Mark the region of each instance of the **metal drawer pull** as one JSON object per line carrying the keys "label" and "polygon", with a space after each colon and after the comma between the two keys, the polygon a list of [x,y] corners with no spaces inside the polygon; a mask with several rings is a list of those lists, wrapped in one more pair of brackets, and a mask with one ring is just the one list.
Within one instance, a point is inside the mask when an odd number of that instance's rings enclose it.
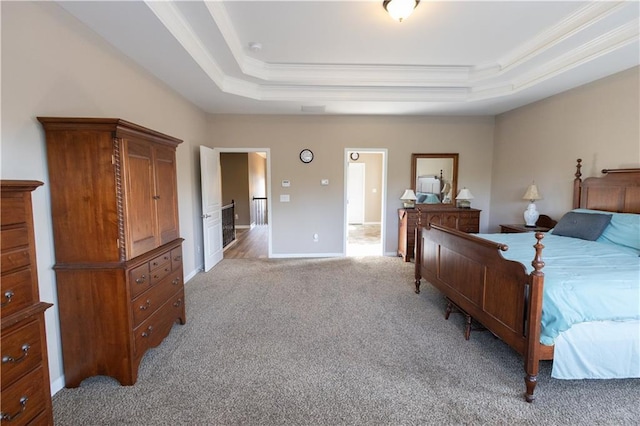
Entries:
{"label": "metal drawer pull", "polygon": [[176,302],[173,303],[173,306],[177,308],[177,307],[181,306],[182,302],[182,299],[177,299]]}
{"label": "metal drawer pull", "polygon": [[182,256],[176,256],[175,258],[174,256],[174,261],[180,261],[182,260]]}
{"label": "metal drawer pull", "polygon": [[176,279],[172,280],[172,284],[175,285],[176,285],[180,284],[180,278],[174,278]]}
{"label": "metal drawer pull", "polygon": [[27,356],[30,349],[30,345],[26,343],[22,345],[21,349],[23,353],[20,357],[16,358],[14,358],[10,355],[6,355],[2,357],[2,363],[18,363],[24,360]]}
{"label": "metal drawer pull", "polygon": [[147,299],[145,304],[139,306],[139,309],[145,311],[143,310],[147,310],[151,305],[151,301],[148,299]]}
{"label": "metal drawer pull", "polygon": [[0,412],[0,420],[5,421],[11,421],[13,420],[23,413],[26,409],[26,404],[28,400],[28,396],[22,396],[20,400],[21,407],[20,411],[14,414],[10,414],[2,412]]}
{"label": "metal drawer pull", "polygon": [[142,275],[142,276],[136,279],[135,280],[135,281],[137,284],[141,284],[145,282],[146,280],[146,275]]}
{"label": "metal drawer pull", "polygon": [[149,337],[152,331],[153,331],[153,327],[151,326],[149,326],[146,331],[142,332],[142,337]]}
{"label": "metal drawer pull", "polygon": [[0,306],[1,307],[3,307],[7,305],[11,302],[14,295],[14,292],[10,290],[9,290],[5,292],[4,296],[6,300],[6,301],[1,303]]}

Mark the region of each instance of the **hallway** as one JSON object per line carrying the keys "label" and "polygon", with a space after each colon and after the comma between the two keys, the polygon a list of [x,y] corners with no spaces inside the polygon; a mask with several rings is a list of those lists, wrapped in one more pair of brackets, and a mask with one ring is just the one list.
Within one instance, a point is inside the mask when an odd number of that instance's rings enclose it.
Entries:
{"label": "hallway", "polygon": [[[227,247],[224,251],[224,259],[245,259],[268,258],[268,225],[256,225],[252,229],[242,228],[236,229],[236,240]],[[347,256],[381,256],[382,252],[380,238],[380,224],[372,225],[349,225],[349,234],[347,248]]]}
{"label": "hallway", "polygon": [[242,228],[236,229],[236,240],[227,247],[224,251],[224,259],[245,259],[268,258],[268,225],[255,225],[252,229]]}

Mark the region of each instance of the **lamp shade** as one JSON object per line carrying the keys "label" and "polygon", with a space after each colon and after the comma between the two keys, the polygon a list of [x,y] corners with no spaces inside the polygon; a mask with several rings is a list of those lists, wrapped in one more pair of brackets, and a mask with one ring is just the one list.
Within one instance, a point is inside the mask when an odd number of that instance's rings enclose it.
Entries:
{"label": "lamp shade", "polygon": [[471,193],[470,190],[465,187],[462,189],[461,189],[456,198],[456,200],[470,200],[474,199],[474,197]]}
{"label": "lamp shade", "polygon": [[527,189],[525,193],[522,198],[526,200],[532,201],[542,199],[537,187],[535,184],[531,184]]}
{"label": "lamp shade", "polygon": [[403,201],[411,201],[411,200],[415,201],[417,198],[416,194],[415,193],[412,189],[406,189],[402,196],[399,198]]}
{"label": "lamp shade", "polygon": [[441,193],[446,194],[448,194],[451,189],[451,187],[450,183],[445,183],[441,191]]}

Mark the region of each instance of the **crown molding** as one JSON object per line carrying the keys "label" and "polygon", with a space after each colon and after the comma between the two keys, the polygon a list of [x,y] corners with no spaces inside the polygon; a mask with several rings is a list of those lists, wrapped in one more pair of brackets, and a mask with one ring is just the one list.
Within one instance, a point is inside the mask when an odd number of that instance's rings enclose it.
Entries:
{"label": "crown molding", "polygon": [[[628,5],[630,2],[598,2],[590,3],[520,46],[494,63],[459,66],[438,66],[323,64],[319,65],[268,63],[247,56],[244,47],[240,42],[223,2],[205,2],[206,7],[222,35],[238,66],[247,79],[226,75],[173,2],[144,1],[147,5],[194,60],[223,92],[258,100],[299,101],[384,101],[407,102],[447,102],[489,99],[516,93],[639,40],[639,24],[637,18],[572,49],[543,61],[543,55]],[[248,78],[257,78],[257,82],[249,81]]]}
{"label": "crown molding", "polygon": [[218,87],[222,86],[226,76],[215,60],[209,53],[204,45],[173,2],[155,1],[144,0],[147,6],[174,37],[200,66]]}
{"label": "crown molding", "polygon": [[625,5],[625,2],[594,2],[587,5],[568,16],[562,21],[542,32],[507,55],[497,60],[501,72],[505,72],[524,64],[530,61],[582,31],[594,25],[606,17],[619,10]]}

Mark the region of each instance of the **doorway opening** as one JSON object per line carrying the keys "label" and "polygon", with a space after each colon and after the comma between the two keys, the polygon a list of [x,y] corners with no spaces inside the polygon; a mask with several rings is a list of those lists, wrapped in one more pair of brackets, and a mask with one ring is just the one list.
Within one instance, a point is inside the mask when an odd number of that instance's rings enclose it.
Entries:
{"label": "doorway opening", "polygon": [[346,256],[384,256],[385,217],[386,171],[386,149],[345,149],[345,249]]}
{"label": "doorway opening", "polygon": [[271,256],[270,171],[270,149],[248,148],[212,148],[201,147],[201,171],[203,206],[204,270],[208,270],[223,258],[266,258]]}
{"label": "doorway opening", "polygon": [[234,239],[224,249],[224,258],[269,258],[269,214],[267,190],[267,172],[268,156],[266,151],[260,151],[220,149],[221,191],[223,204],[233,206],[234,214]]}

